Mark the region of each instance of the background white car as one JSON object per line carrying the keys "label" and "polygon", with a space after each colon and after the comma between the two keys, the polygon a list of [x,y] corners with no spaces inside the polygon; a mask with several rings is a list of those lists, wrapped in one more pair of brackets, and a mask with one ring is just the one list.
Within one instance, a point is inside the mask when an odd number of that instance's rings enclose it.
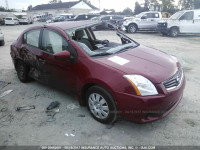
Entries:
{"label": "background white car", "polygon": [[163,20],[159,22],[157,27],[160,32],[164,35],[170,35],[171,37],[175,37],[179,35],[180,34],[199,34],[200,32],[200,10],[182,10],[184,11],[180,11],[171,16],[169,19],[165,20]]}
{"label": "background white car", "polygon": [[5,25],[18,25],[19,23],[18,19],[13,17],[8,17],[6,18],[5,19]]}
{"label": "background white car", "polygon": [[158,21],[159,22],[162,18],[162,16],[161,12],[154,11],[150,11],[148,12],[143,12],[139,14],[134,17],[130,17],[125,19],[121,28],[129,33],[134,33],[138,31],[139,30],[156,30],[157,28]]}
{"label": "background white car", "polygon": [[4,40],[4,36],[2,32],[1,33],[1,28],[0,31],[0,46],[3,46],[5,44]]}

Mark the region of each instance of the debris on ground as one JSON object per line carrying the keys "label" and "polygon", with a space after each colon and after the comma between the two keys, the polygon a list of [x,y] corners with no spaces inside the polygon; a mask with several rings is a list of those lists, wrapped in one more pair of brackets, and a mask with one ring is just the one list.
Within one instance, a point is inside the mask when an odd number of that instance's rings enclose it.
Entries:
{"label": "debris on ground", "polygon": [[4,92],[0,95],[0,99],[1,98],[7,95],[13,91],[14,90],[8,90]]}
{"label": "debris on ground", "polygon": [[59,114],[59,111],[61,110],[57,109],[53,111],[46,111],[48,117],[49,116],[51,117],[49,118],[48,118],[46,122],[52,122],[56,120],[55,116],[58,112]]}
{"label": "debris on ground", "polygon": [[11,82],[0,81],[0,90],[7,86],[9,84],[11,84]]}
{"label": "debris on ground", "polygon": [[78,117],[85,117],[85,115],[79,114]]}
{"label": "debris on ground", "polygon": [[17,106],[16,111],[28,110],[35,109],[35,106],[33,104],[32,106],[28,106],[18,107]]}
{"label": "debris on ground", "polygon": [[54,102],[52,102],[47,108],[47,110],[51,110],[60,106],[60,103],[56,101]]}
{"label": "debris on ground", "polygon": [[75,104],[69,104],[67,107],[67,109],[72,109],[70,110],[77,109],[79,108],[79,105]]}
{"label": "debris on ground", "polygon": [[65,136],[70,136],[74,137],[76,133],[76,132],[75,128],[74,131],[73,129],[71,133],[65,133]]}

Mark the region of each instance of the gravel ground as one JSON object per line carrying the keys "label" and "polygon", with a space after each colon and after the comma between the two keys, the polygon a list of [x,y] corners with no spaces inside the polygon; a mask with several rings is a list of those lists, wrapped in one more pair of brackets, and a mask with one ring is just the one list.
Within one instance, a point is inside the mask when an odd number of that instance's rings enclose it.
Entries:
{"label": "gravel ground", "polygon": [[[200,87],[200,36],[188,35],[181,36],[177,38],[164,37],[158,34],[153,32],[130,34],[128,35],[141,44],[147,46],[166,52],[177,57],[182,64],[186,75],[186,80],[187,82],[183,98],[181,102],[175,110],[166,117],[155,122],[144,124],[136,124],[136,123],[124,120],[120,120],[112,127],[104,125],[94,120],[90,115],[87,109],[79,106],[77,96],[73,94],[63,92],[34,81],[26,84],[21,83],[18,79],[10,57],[10,45],[16,39],[24,29],[37,24],[32,25],[16,26],[2,26],[1,29],[5,36],[5,46],[0,47],[0,81],[11,82],[9,84],[0,90],[0,94],[7,90],[12,90],[14,91],[0,99],[0,110],[6,108],[5,112],[0,112],[0,145],[183,145],[200,145],[199,140],[200,142],[200,99],[198,95]],[[59,113],[55,115],[56,121],[52,122],[45,122],[49,118],[45,112],[46,107],[53,101],[59,101],[61,104]],[[35,105],[37,109],[28,111],[17,112],[15,110],[17,106]],[[114,31],[108,31],[107,36],[113,37]],[[65,133],[73,133],[74,136],[66,136]],[[100,31],[99,36],[106,37]]]}

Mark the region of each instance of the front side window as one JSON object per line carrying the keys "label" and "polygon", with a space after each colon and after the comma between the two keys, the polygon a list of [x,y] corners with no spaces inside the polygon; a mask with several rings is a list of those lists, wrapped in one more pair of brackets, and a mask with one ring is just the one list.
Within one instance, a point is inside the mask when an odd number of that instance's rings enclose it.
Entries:
{"label": "front side window", "polygon": [[36,29],[38,30],[34,30],[28,31],[28,32],[24,34],[24,39],[23,40],[24,44],[27,44],[35,47],[39,47],[39,41],[40,33],[40,29]]}
{"label": "front side window", "polygon": [[54,54],[62,51],[67,50],[68,46],[68,43],[62,36],[55,32],[50,30],[45,30],[43,31],[42,44],[42,49],[47,52]]}
{"label": "front side window", "polygon": [[186,12],[182,17],[181,15],[180,20],[193,20],[194,16],[194,12],[192,11],[190,12]]}

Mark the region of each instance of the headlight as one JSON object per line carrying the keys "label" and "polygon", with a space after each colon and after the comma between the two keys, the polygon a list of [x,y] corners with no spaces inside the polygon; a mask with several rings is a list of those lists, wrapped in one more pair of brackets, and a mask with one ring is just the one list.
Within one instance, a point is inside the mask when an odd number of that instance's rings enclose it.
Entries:
{"label": "headlight", "polygon": [[137,95],[142,96],[144,96],[157,95],[158,93],[155,87],[152,83],[151,81],[150,81],[146,78],[140,75],[124,75],[125,78],[129,81],[136,91]]}

